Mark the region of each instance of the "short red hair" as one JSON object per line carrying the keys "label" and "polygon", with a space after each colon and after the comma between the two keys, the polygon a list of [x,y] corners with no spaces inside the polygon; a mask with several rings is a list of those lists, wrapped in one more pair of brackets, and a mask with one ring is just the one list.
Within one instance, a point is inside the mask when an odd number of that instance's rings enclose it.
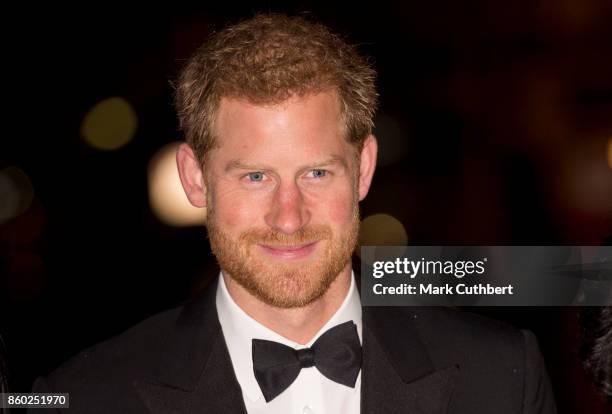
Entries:
{"label": "short red hair", "polygon": [[366,137],[371,133],[377,102],[375,83],[376,73],[369,63],[349,44],[320,24],[311,22],[304,18],[275,14],[260,14],[250,19],[228,27],[210,37],[190,58],[181,72],[177,83],[176,105],[181,127],[187,139],[202,164],[208,151],[217,145],[213,132],[215,115],[222,97],[241,98],[255,104],[274,104],[282,102],[295,95],[302,96],[331,90],[335,91],[341,104],[343,120],[347,139],[360,150]]}

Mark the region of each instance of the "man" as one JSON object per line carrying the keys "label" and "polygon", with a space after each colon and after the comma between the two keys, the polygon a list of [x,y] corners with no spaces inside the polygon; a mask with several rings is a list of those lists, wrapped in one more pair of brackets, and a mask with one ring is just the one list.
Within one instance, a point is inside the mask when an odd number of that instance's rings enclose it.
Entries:
{"label": "man", "polygon": [[582,361],[582,365],[588,376],[597,389],[606,399],[608,403],[612,403],[612,307],[606,306],[604,307],[581,307],[580,312],[581,341],[580,356]]}
{"label": "man", "polygon": [[549,382],[533,335],[484,319],[441,309],[362,308],[350,259],[356,244],[359,222],[358,203],[367,196],[376,165],[377,143],[371,132],[377,97],[373,70],[357,52],[321,25],[282,15],[260,15],[216,33],[191,57],[178,82],[177,107],[187,141],[177,152],[180,179],[191,204],[206,210],[210,244],[222,270],[219,279],[198,300],[155,316],[119,336],[80,354],[48,377],[37,381],[36,391],[69,392],[72,412],[242,413],[555,413]]}

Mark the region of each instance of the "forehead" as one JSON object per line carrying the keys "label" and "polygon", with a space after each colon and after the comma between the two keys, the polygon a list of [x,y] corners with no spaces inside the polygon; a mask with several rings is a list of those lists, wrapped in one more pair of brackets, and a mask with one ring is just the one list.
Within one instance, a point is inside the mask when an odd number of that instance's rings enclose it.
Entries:
{"label": "forehead", "polygon": [[222,98],[219,105],[215,122],[215,134],[219,148],[230,147],[236,149],[257,146],[264,146],[270,149],[305,145],[325,147],[330,146],[342,147],[345,143],[341,107],[337,94],[332,91],[308,95],[302,97],[294,96],[283,102],[269,105],[255,104],[242,99],[234,98]]}

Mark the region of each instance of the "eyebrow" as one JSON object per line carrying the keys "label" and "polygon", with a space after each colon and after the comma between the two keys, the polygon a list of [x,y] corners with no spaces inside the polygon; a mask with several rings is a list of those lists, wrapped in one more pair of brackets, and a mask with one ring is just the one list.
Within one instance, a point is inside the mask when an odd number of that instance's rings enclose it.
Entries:
{"label": "eyebrow", "polygon": [[[236,169],[241,170],[253,170],[257,171],[262,170],[273,170],[273,168],[264,165],[250,164],[240,159],[232,160],[226,165],[225,170],[226,173]],[[311,164],[305,165],[298,169],[303,170],[317,168],[332,165],[339,165],[346,169],[348,168],[347,162],[344,157],[337,155],[333,155],[325,160]]]}

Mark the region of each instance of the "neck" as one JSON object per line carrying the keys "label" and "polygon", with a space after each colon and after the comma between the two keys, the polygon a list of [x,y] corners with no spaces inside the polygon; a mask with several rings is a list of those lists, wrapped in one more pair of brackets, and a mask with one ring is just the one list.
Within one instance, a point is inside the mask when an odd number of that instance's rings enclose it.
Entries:
{"label": "neck", "polygon": [[271,306],[261,301],[252,295],[223,271],[224,281],[232,298],[239,307],[252,318],[263,325],[290,340],[303,345],[309,342],[314,336],[337,311],[346,297],[350,288],[352,272],[350,261],[332,283],[327,291],[318,299],[305,307],[286,309]]}

